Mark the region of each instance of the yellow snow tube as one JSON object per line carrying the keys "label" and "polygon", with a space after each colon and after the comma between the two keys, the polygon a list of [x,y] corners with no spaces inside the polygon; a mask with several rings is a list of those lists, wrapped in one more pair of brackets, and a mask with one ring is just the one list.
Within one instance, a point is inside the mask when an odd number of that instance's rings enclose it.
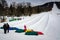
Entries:
{"label": "yellow snow tube", "polygon": [[34,31],[32,29],[28,29],[24,32],[29,32]]}

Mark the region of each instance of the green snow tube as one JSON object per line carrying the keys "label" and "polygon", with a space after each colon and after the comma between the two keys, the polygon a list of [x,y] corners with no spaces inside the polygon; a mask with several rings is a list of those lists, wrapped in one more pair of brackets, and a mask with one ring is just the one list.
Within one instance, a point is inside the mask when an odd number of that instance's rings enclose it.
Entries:
{"label": "green snow tube", "polygon": [[12,19],[8,21],[14,21],[19,19]]}
{"label": "green snow tube", "polygon": [[38,35],[38,33],[33,31],[31,32],[26,32],[25,35]]}
{"label": "green snow tube", "polygon": [[17,19],[10,19],[12,20],[8,20],[11,21],[15,21]]}
{"label": "green snow tube", "polygon": [[22,29],[17,30],[15,32],[17,33],[21,33],[25,31]]}

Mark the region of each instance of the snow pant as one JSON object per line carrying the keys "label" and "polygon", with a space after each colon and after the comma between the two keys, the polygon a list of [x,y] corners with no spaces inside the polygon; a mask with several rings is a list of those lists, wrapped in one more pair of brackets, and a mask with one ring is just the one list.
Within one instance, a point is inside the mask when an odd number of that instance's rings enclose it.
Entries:
{"label": "snow pant", "polygon": [[4,33],[5,35],[8,31],[9,34],[9,29],[4,29]]}

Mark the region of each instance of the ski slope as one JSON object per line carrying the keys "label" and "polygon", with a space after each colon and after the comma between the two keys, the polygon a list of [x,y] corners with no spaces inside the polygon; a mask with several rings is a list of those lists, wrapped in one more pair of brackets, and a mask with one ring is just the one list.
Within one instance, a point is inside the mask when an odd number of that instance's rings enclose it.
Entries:
{"label": "ski slope", "polygon": [[[59,35],[60,35],[60,16],[59,15],[57,15],[57,13],[60,13],[60,12],[57,11],[57,10],[59,10],[56,5],[55,3],[52,9],[52,11],[49,11],[49,12],[44,12],[39,14],[33,15],[32,16],[28,16],[22,20],[19,21],[8,22],[10,26],[10,27],[16,27],[21,29],[24,29],[24,25],[26,25],[27,26],[27,29],[33,29],[34,31],[42,31],[44,33],[44,35],[32,36],[32,35],[31,36],[28,36],[28,35],[24,35],[25,33],[15,33],[15,30],[11,31],[8,33],[6,34],[4,34],[2,29],[0,29],[0,40],[60,40],[60,36]],[[4,23],[0,23],[0,27],[3,26]],[[57,11],[57,12],[56,11]]]}

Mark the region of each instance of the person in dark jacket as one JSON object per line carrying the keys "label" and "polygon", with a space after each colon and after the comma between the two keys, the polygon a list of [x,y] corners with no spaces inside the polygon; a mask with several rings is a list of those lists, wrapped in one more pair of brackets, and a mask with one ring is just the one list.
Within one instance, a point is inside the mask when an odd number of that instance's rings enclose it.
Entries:
{"label": "person in dark jacket", "polygon": [[7,30],[9,34],[9,24],[7,23],[3,25],[4,32],[6,35]]}

